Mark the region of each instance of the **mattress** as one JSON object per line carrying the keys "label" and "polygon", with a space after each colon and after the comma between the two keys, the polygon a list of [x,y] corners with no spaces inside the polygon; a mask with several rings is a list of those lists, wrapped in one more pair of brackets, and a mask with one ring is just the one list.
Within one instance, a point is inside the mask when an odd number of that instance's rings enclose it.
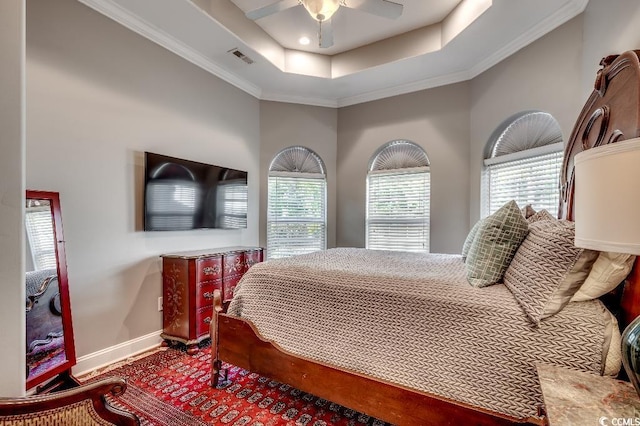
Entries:
{"label": "mattress", "polygon": [[607,328],[610,314],[599,300],[570,304],[558,314],[545,320],[537,327],[530,322],[507,288],[501,284],[480,288],[469,286],[462,257],[454,255],[406,253],[348,248],[338,248],[285,259],[272,260],[252,266],[237,286],[228,313],[251,321],[265,338],[272,340],[289,352],[386,381],[519,418],[535,417],[542,398],[534,364],[540,362],[600,374],[608,345]]}

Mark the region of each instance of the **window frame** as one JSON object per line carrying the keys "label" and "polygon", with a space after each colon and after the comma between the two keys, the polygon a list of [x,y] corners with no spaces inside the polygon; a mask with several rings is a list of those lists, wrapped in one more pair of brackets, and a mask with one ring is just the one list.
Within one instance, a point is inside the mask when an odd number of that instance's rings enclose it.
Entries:
{"label": "window frame", "polygon": [[[522,208],[534,199],[542,200],[541,204],[531,206],[535,209],[557,209],[555,201],[560,196],[559,177],[563,162],[564,142],[561,128],[554,116],[547,112],[539,110],[525,110],[510,116],[495,129],[485,147],[483,165],[481,171],[480,214],[483,218],[494,212],[503,197],[516,200]],[[496,170],[496,174],[501,170],[506,173],[511,164],[514,168],[512,173],[521,173],[517,176],[525,179],[526,184],[522,185],[511,182],[506,183],[497,191],[492,170]],[[536,176],[530,169],[546,166],[559,170],[554,176],[546,175]],[[534,188],[535,184],[542,185],[552,179],[557,186],[557,190],[553,193],[538,190]],[[528,185],[534,189],[522,191],[521,187]],[[521,169],[517,169],[519,162],[524,163]],[[510,195],[509,188],[515,193]],[[495,202],[492,203],[492,195]]]}
{"label": "window frame", "polygon": [[[493,213],[491,209],[491,167],[510,164],[525,160],[530,160],[538,158],[542,158],[551,154],[561,154],[558,160],[557,168],[561,169],[563,160],[562,154],[564,149],[564,142],[547,145],[487,159],[484,160],[484,165],[482,175],[482,183],[481,210],[483,218]],[[559,180],[560,170],[554,178],[558,181],[557,195],[559,198]],[[531,206],[536,209],[547,209],[552,206]],[[522,205],[518,204],[521,208],[528,204]],[[515,200],[515,196],[510,198]]]}
{"label": "window frame", "polygon": [[[288,257],[294,255],[312,252],[319,250],[325,250],[327,247],[327,178],[324,165],[321,158],[314,151],[302,146],[293,146],[284,149],[275,155],[269,168],[267,179],[266,246],[266,258],[271,259]],[[295,179],[317,181],[321,181],[321,189],[322,193],[320,201],[322,209],[321,217],[310,218],[306,217],[288,217],[294,220],[279,220],[272,217],[271,191],[272,179],[276,178]],[[272,238],[276,237],[271,232],[272,226],[278,223],[296,223],[321,224],[322,230],[318,248],[309,246],[309,250],[300,252],[274,256],[274,251],[279,250],[274,247]],[[297,150],[304,151],[314,160],[314,164],[307,170],[289,171],[279,170],[273,170],[279,158],[282,154],[286,154],[288,150]],[[289,167],[296,169],[301,165],[291,164]],[[301,161],[308,165],[308,157]]]}
{"label": "window frame", "polygon": [[[426,253],[430,252],[431,198],[431,176],[430,163],[426,151],[419,145],[409,140],[403,139],[397,139],[386,143],[379,147],[370,159],[366,181],[365,222],[365,248],[373,250],[386,250],[420,252]],[[371,210],[373,206],[371,182],[373,176],[385,175],[396,176],[403,174],[426,174],[425,207],[423,212],[413,218],[394,217],[390,216],[386,218],[376,217],[372,218]],[[416,237],[422,242],[422,248],[417,249],[413,244],[401,244],[401,237],[389,238],[390,244],[376,244],[372,241],[376,223],[381,224],[387,223],[392,224],[402,222],[408,226],[403,230],[408,236],[411,224],[424,224],[421,228],[421,236]],[[420,202],[422,197],[418,195],[415,200]],[[389,235],[393,232],[390,226],[387,231]],[[394,213],[403,214],[402,210]],[[423,189],[417,189],[418,193]]]}

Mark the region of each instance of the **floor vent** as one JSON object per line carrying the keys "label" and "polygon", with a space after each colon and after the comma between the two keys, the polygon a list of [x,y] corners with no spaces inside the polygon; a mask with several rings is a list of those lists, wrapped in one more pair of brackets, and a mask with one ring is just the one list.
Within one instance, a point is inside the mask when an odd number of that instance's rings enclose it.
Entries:
{"label": "floor vent", "polygon": [[229,50],[229,52],[246,63],[249,64],[253,64],[254,62],[253,60],[243,53],[236,48]]}

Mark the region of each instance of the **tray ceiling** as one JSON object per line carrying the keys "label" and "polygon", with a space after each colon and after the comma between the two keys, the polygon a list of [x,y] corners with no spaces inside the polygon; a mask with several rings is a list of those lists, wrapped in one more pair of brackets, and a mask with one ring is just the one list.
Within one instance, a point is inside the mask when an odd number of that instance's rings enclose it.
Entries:
{"label": "tray ceiling", "polygon": [[[342,7],[333,16],[334,45],[327,49],[319,49],[316,38],[317,24],[301,5],[255,21],[246,18],[245,12],[271,3],[276,0],[78,0],[83,3],[258,98],[263,99],[335,107],[344,106],[470,79],[582,12],[589,0],[393,0],[404,5],[403,15],[394,21],[361,11]],[[308,46],[301,46],[297,41],[304,34],[312,40]],[[350,6],[368,0],[346,0]]]}

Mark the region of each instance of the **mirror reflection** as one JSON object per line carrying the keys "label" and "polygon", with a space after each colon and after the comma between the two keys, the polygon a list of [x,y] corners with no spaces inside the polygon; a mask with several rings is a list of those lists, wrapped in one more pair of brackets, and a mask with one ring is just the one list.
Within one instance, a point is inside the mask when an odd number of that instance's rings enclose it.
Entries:
{"label": "mirror reflection", "polygon": [[58,269],[53,211],[50,200],[44,199],[33,199],[27,198],[25,214],[26,250],[25,260],[26,268],[26,348],[27,382],[55,369],[67,361],[65,349]]}

